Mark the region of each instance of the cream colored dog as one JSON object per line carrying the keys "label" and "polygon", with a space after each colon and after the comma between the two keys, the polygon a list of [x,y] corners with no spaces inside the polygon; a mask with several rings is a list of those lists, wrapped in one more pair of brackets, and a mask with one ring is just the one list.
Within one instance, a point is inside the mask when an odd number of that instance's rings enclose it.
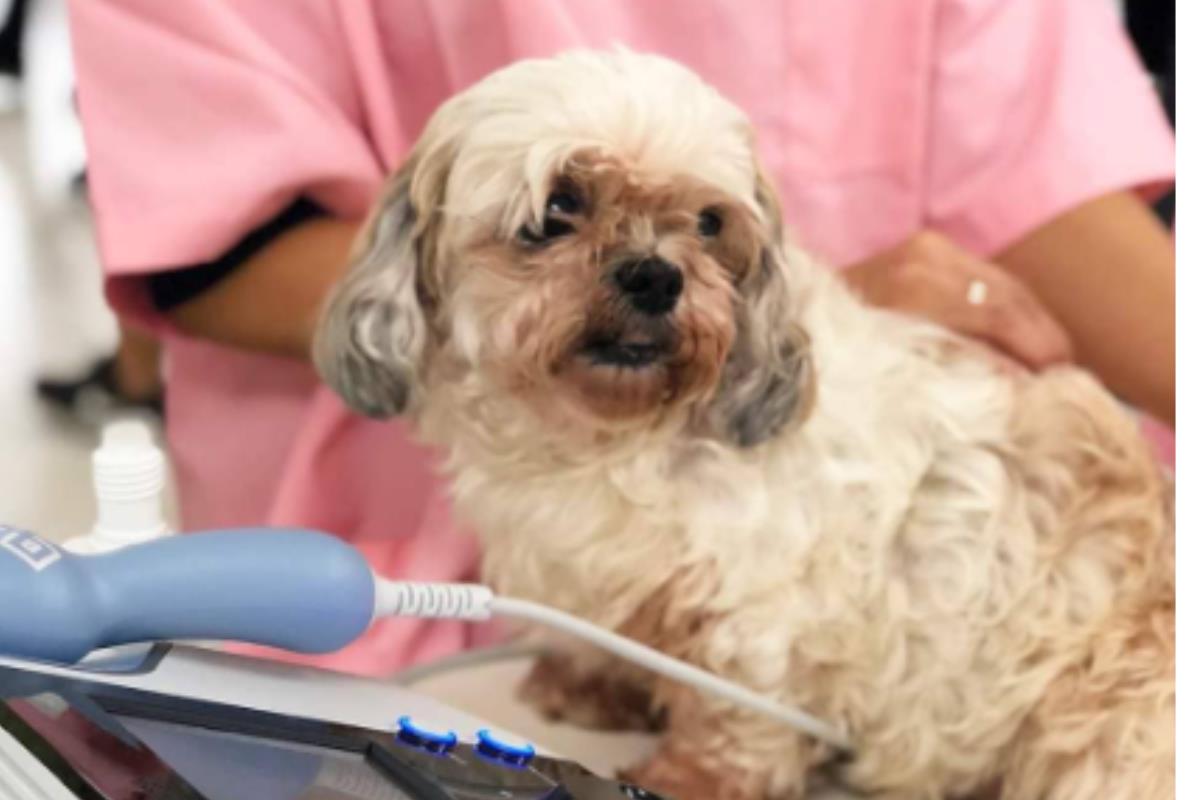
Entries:
{"label": "cream colored dog", "polygon": [[486,544],[485,576],[498,590],[558,606],[844,726],[857,746],[849,760],[778,724],[588,652],[543,662],[527,692],[549,711],[598,725],[666,723],[660,753],[631,772],[643,784],[681,798],[795,798],[821,770],[882,798],[943,798],[999,788],[1004,799],[1165,800],[1173,796],[1174,653],[1173,496],[1129,418],[1088,375],[1070,368],[1024,378],[1003,373],[948,331],[863,306],[834,276],[785,243],[778,206],[756,160],[751,128],[742,113],[686,69],[662,58],[616,52],[521,62],[494,74],[441,107],[383,198],[320,325],[316,355],[323,376],[354,408],[375,416],[409,413],[422,437],[445,447],[457,508]]}

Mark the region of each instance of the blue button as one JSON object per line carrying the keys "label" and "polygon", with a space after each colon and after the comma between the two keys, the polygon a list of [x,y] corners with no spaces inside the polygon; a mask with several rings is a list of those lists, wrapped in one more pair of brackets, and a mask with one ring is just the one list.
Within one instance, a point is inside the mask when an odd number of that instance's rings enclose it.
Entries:
{"label": "blue button", "polygon": [[485,759],[508,766],[518,768],[526,767],[533,759],[536,753],[532,745],[528,744],[519,747],[508,744],[495,738],[486,728],[477,732],[478,740],[475,747],[476,753]]}
{"label": "blue button", "polygon": [[452,731],[441,733],[420,728],[414,724],[409,716],[405,716],[398,719],[399,729],[396,735],[398,741],[413,747],[435,755],[444,755],[454,749],[458,741],[456,734]]}

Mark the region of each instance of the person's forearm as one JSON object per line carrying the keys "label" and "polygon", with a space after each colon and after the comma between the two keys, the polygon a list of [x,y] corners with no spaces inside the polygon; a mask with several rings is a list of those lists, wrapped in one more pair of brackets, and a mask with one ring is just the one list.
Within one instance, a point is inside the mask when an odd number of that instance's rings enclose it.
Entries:
{"label": "person's forearm", "polygon": [[238,270],[202,294],[175,308],[169,315],[177,326],[186,334],[241,348],[300,358],[308,360],[313,330],[325,295],[344,270],[353,240],[360,226],[358,222],[329,219],[318,219],[301,224],[276,238],[241,265]]}
{"label": "person's forearm", "polygon": [[1125,192],[1099,198],[1055,219],[1001,254],[997,260],[1027,283],[1070,332],[1079,363],[1093,371],[1121,398],[1174,425],[1175,349],[1174,247],[1170,234],[1139,198]]}

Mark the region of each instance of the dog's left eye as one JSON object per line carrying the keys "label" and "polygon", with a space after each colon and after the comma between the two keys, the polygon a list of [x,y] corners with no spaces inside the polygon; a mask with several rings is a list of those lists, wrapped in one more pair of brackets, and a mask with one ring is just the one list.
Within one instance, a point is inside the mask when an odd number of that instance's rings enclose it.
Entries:
{"label": "dog's left eye", "polygon": [[701,235],[707,238],[715,237],[721,232],[723,225],[723,220],[718,210],[713,208],[706,208],[700,212],[698,219],[698,230]]}

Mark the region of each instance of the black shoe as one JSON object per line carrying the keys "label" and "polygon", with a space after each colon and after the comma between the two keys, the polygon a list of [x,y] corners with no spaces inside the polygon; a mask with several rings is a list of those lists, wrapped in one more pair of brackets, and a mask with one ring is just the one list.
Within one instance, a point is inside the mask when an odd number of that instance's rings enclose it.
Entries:
{"label": "black shoe", "polygon": [[121,391],[116,378],[115,358],[107,357],[99,361],[83,376],[74,380],[61,381],[43,378],[38,381],[36,388],[38,396],[50,405],[87,423],[97,422],[108,413],[119,410],[137,410],[148,411],[160,420],[165,415],[162,393],[148,398],[130,398]]}
{"label": "black shoe", "polygon": [[0,74],[20,79],[23,69],[21,45],[26,25],[28,0],[12,0],[7,18],[0,21]]}

